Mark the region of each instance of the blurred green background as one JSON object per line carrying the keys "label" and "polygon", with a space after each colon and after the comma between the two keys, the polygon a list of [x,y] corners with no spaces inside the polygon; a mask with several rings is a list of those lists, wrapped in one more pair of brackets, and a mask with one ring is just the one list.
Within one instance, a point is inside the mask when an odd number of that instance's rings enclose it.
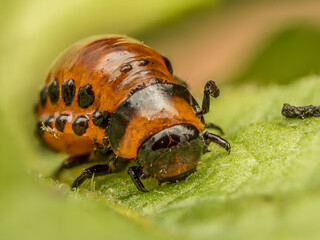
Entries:
{"label": "blurred green background", "polygon": [[[0,184],[0,239],[151,239],[180,239],[319,239],[319,176],[318,149],[320,124],[317,119],[303,120],[283,120],[280,114],[282,103],[286,101],[300,105],[309,104],[320,105],[319,87],[320,55],[320,1],[289,1],[165,0],[140,0],[128,1],[90,0],[50,1],[30,0],[2,1],[0,5],[0,45],[1,49],[0,62],[1,89],[0,100],[0,147],[1,151]],[[212,106],[214,110],[207,118],[222,126],[233,147],[233,152],[229,157],[221,150],[212,145],[213,152],[203,157],[197,173],[185,182],[172,185],[158,186],[151,179],[144,182],[152,191],[147,194],[138,193],[126,174],[97,179],[95,184],[88,182],[80,192],[70,193],[67,185],[58,183],[46,177],[67,156],[50,152],[42,148],[33,134],[35,121],[32,111],[40,87],[52,62],[58,54],[75,41],[88,36],[109,33],[125,34],[137,38],[169,58],[172,62],[175,74],[187,81],[193,94],[200,99],[203,86],[208,79],[213,79],[219,84],[222,95]],[[81,169],[65,174],[66,181],[72,179]]]}

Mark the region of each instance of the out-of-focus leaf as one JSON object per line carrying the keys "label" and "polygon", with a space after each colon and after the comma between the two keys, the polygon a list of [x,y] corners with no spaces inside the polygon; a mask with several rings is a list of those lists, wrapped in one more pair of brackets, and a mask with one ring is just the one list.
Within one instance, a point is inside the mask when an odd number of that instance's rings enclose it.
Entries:
{"label": "out-of-focus leaf", "polygon": [[297,26],[291,26],[279,32],[278,32],[265,42],[264,46],[257,54],[249,65],[240,76],[236,77],[234,81],[241,82],[247,81],[257,82],[265,84],[275,83],[286,84],[303,76],[311,74],[318,74],[320,71],[320,32],[318,27],[304,24],[301,24]]}

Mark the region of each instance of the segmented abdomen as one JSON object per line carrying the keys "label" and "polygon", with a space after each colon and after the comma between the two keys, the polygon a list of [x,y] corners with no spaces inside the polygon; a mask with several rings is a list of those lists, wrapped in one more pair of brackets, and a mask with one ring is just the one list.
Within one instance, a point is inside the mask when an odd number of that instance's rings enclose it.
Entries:
{"label": "segmented abdomen", "polygon": [[93,140],[100,144],[107,143],[105,136],[105,129],[108,124],[108,119],[117,106],[135,92],[149,85],[161,82],[167,82],[176,83],[166,66],[166,62],[157,52],[135,40],[123,36],[111,35],[96,39],[89,39],[76,44],[64,53],[55,64],[49,73],[44,86],[41,91],[39,103],[37,108],[38,128],[44,142],[51,148],[57,151],[63,151],[73,155],[79,155],[93,151]]}

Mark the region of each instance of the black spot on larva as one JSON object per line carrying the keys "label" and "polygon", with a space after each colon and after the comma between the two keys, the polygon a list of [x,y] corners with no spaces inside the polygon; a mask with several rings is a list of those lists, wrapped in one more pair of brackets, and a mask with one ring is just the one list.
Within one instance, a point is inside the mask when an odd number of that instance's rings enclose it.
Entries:
{"label": "black spot on larva", "polygon": [[159,78],[153,78],[149,80],[150,85],[161,83],[166,83],[167,81],[163,79]]}
{"label": "black spot on larva", "polygon": [[149,64],[149,61],[144,59],[143,60],[139,60],[139,64],[137,65],[141,66],[145,66]]}
{"label": "black spot on larva", "polygon": [[103,137],[103,140],[102,138],[103,143],[105,146],[109,146],[110,144],[108,137]]}
{"label": "black spot on larva", "polygon": [[58,83],[56,77],[51,83],[48,88],[48,95],[50,99],[53,104],[57,103],[57,102],[59,98],[59,88]]}
{"label": "black spot on larva", "polygon": [[69,106],[72,102],[75,95],[75,83],[73,79],[69,79],[65,81],[64,81],[62,85],[61,92],[62,90],[62,98],[66,105]]}
{"label": "black spot on larva", "polygon": [[109,120],[111,116],[111,114],[109,112],[105,111],[101,112],[98,110],[96,110],[93,115],[92,120],[94,125],[97,126],[101,127],[102,128],[106,128],[108,126]]}
{"label": "black spot on larva", "polygon": [[41,120],[38,120],[36,127],[36,133],[38,136],[42,136],[42,135],[44,132],[42,128],[43,126],[43,122],[44,124],[43,120],[39,119]]}
{"label": "black spot on larva", "polygon": [[44,86],[40,92],[40,102],[43,107],[46,103],[47,99],[47,86]]}
{"label": "black spot on larva", "polygon": [[164,60],[167,68],[171,75],[172,73],[173,75],[173,71],[171,63],[168,58],[167,58],[163,56],[162,57]]}
{"label": "black spot on larva", "polygon": [[65,125],[68,119],[68,115],[66,114],[61,114],[56,118],[55,125],[56,129],[61,132],[63,132],[65,127]]}
{"label": "black spot on larva", "polygon": [[44,123],[45,126],[48,127],[52,128],[52,125],[54,121],[54,116],[52,116],[48,117],[48,118]]}
{"label": "black spot on larva", "polygon": [[132,66],[128,64],[126,64],[122,66],[120,70],[120,72],[126,73],[130,71],[132,68]]}
{"label": "black spot on larva", "polygon": [[145,84],[143,83],[141,83],[137,85],[132,89],[130,91],[130,95],[131,95],[140,90],[144,88],[145,88]]}
{"label": "black spot on larva", "polygon": [[88,84],[84,85],[79,88],[77,100],[80,107],[85,108],[89,107],[94,101],[94,92],[92,90],[92,86]]}
{"label": "black spot on larva", "polygon": [[72,126],[73,131],[76,135],[81,136],[85,133],[88,127],[88,118],[84,116],[79,116],[73,121]]}

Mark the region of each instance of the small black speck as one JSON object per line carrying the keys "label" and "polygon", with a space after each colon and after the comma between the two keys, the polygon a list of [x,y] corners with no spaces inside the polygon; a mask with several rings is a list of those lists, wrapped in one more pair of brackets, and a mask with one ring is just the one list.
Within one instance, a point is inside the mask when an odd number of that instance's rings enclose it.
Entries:
{"label": "small black speck", "polygon": [[65,81],[64,81],[62,85],[61,92],[62,90],[62,98],[66,105],[69,106],[72,102],[75,95],[75,89],[76,89],[74,80],[73,79],[69,79]]}
{"label": "small black speck", "polygon": [[72,124],[72,128],[75,134],[79,136],[82,136],[86,131],[88,127],[88,118],[84,116],[78,116],[73,122]]}
{"label": "small black speck", "polygon": [[68,115],[66,114],[60,114],[57,118],[55,122],[55,126],[58,131],[63,132],[65,127],[66,121],[67,123]]}
{"label": "small black speck", "polygon": [[48,95],[50,99],[53,104],[57,103],[57,102],[59,98],[59,88],[58,83],[56,77],[51,83],[48,88]]}
{"label": "small black speck", "polygon": [[47,86],[44,86],[40,92],[40,102],[43,107],[46,103],[47,99]]}
{"label": "small black speck", "polygon": [[84,85],[79,88],[77,100],[80,107],[85,108],[89,107],[94,101],[95,95],[94,97],[94,92],[92,90],[92,86],[88,84]]}

